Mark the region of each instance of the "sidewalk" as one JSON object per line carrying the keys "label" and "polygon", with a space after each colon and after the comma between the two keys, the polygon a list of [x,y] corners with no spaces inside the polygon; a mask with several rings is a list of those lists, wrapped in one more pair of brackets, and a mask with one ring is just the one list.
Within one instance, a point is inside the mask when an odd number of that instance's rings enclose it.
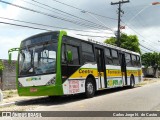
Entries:
{"label": "sidewalk", "polygon": [[13,105],[17,103],[27,101],[25,100],[30,100],[38,98],[41,98],[39,96],[37,97],[38,96],[34,97],[28,96],[24,97],[18,96],[17,90],[5,90],[7,91],[2,91],[3,95],[3,100],[4,101],[0,102],[0,107],[5,107]]}

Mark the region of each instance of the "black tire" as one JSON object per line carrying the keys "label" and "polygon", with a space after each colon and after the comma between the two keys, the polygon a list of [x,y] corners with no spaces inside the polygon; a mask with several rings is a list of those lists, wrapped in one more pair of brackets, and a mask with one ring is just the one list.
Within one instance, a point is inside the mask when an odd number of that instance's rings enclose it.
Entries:
{"label": "black tire", "polygon": [[130,79],[130,87],[133,88],[135,87],[135,83],[134,76],[131,76]]}
{"label": "black tire", "polygon": [[87,78],[85,86],[85,96],[88,98],[90,98],[94,96],[96,88],[94,82],[92,78]]}

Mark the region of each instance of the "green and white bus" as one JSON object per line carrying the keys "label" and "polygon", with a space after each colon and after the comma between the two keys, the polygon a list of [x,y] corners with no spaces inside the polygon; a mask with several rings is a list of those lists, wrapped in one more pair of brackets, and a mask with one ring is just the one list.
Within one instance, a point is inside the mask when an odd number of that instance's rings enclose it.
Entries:
{"label": "green and white bus", "polygon": [[87,38],[78,36],[65,31],[53,31],[55,32],[40,33],[42,34],[35,35],[26,39],[21,42],[20,48],[14,48],[9,50],[9,57],[11,61],[11,53],[14,51],[18,51],[17,72],[17,76],[16,80],[18,92],[19,96],[58,96],[76,94],[81,93],[85,93],[87,97],[93,97],[96,91],[106,89],[127,86],[133,87],[142,80],[141,61],[139,54],[131,51],[114,46],[103,43],[98,42]]}

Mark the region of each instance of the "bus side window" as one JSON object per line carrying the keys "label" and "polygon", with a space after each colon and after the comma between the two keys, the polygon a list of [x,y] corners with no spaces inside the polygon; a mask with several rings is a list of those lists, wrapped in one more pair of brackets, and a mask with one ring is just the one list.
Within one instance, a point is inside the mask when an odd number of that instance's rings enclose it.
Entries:
{"label": "bus side window", "polygon": [[82,42],[82,56],[83,64],[87,62],[94,62],[95,60],[93,49],[93,46],[90,44]]}
{"label": "bus side window", "polygon": [[66,51],[71,51],[72,53],[73,61],[70,63],[68,64],[79,65],[80,64],[79,55],[79,51],[78,47],[69,45],[66,45]]}
{"label": "bus side window", "polygon": [[127,53],[125,53],[126,65],[127,66],[131,67],[132,66],[131,61],[131,55]]}
{"label": "bus side window", "polygon": [[140,58],[141,57],[137,56],[137,62],[136,62],[138,67],[140,67],[141,66],[140,62]]}
{"label": "bus side window", "polygon": [[137,66],[137,62],[136,57],[135,55],[131,55],[132,59],[132,65],[136,67]]}
{"label": "bus side window", "polygon": [[113,62],[114,65],[120,65],[119,59],[118,56],[118,51],[116,50],[111,49],[113,50],[111,50]]}
{"label": "bus side window", "polygon": [[112,64],[113,64],[113,63],[110,50],[109,48],[105,48],[105,58],[106,64],[109,64],[107,65]]}
{"label": "bus side window", "polygon": [[66,63],[66,55],[65,52],[66,54],[65,50],[65,46],[66,45],[62,44],[62,63]]}

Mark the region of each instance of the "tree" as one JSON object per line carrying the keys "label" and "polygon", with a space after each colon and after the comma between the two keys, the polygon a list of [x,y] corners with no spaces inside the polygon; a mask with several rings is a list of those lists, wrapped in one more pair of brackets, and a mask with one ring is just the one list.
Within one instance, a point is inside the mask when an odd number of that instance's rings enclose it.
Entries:
{"label": "tree", "polygon": [[[128,36],[127,34],[123,33],[121,34],[120,47],[122,48],[130,50],[136,52],[141,53],[139,45],[139,41],[137,36],[135,35],[130,35]],[[117,39],[115,37],[111,37],[110,39],[105,40],[105,43],[117,46]]]}
{"label": "tree", "polygon": [[154,52],[152,53],[146,53],[141,56],[142,60],[142,63],[147,69],[150,65],[154,70],[154,76],[156,75],[156,71],[157,71],[159,67],[160,69],[160,53]]}
{"label": "tree", "polygon": [[152,53],[144,53],[145,54],[142,54],[141,58],[142,60],[142,64],[146,67],[144,68],[148,68],[148,67],[153,65],[151,65],[152,57]]}
{"label": "tree", "polygon": [[146,68],[150,66],[155,67],[155,66],[160,67],[160,53],[154,52],[152,53],[145,53],[141,56],[142,60],[142,63]]}
{"label": "tree", "polygon": [[1,72],[4,68],[4,66],[2,60],[0,60],[0,70]]}

